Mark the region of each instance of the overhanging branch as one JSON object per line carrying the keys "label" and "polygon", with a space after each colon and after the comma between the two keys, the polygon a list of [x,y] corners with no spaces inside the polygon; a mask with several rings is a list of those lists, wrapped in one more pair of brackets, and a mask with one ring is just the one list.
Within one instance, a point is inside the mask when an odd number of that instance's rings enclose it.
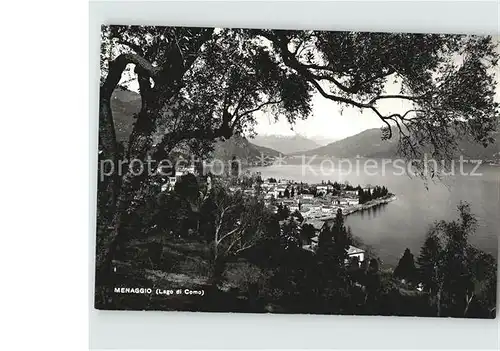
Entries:
{"label": "overhanging branch", "polygon": [[132,53],[126,53],[120,55],[114,60],[109,63],[109,69],[108,74],[104,82],[101,86],[101,96],[109,98],[117,85],[121,79],[122,74],[128,64],[134,64],[137,66],[150,77],[154,78],[158,73],[160,69],[158,67],[154,67],[150,62],[138,54]]}
{"label": "overhanging branch", "polygon": [[338,73],[332,68],[327,65],[309,64],[301,63],[293,52],[288,49],[288,39],[284,33],[272,33],[264,31],[261,34],[276,45],[281,55],[284,64],[303,76],[306,80],[314,86],[317,91],[325,98],[340,103],[344,103],[362,109],[370,109],[387,125],[389,132],[389,140],[392,136],[392,129],[389,121],[393,120],[401,131],[401,127],[397,118],[402,122],[407,121],[406,116],[409,112],[414,112],[420,110],[410,110],[403,115],[395,114],[389,116],[385,116],[380,112],[376,106],[377,102],[384,99],[396,99],[407,100],[417,102],[427,96],[426,94],[417,96],[397,94],[385,95],[378,95],[366,103],[342,96],[327,92],[320,84],[320,80],[325,80],[333,84],[343,92],[354,95],[358,93],[363,86],[378,79],[386,77],[397,71],[392,67],[363,81],[358,82],[352,86],[348,86],[333,76]]}

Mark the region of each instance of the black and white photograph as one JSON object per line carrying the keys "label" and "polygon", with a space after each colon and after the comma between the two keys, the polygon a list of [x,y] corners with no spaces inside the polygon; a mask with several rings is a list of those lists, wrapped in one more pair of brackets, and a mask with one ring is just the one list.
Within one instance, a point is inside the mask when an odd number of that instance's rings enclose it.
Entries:
{"label": "black and white photograph", "polygon": [[500,88],[499,79],[500,37],[483,35],[234,28],[178,27],[116,24],[101,26],[98,132],[97,203],[94,307],[100,310],[147,310],[168,311],[473,318],[494,319],[497,313],[498,235],[500,226]]}

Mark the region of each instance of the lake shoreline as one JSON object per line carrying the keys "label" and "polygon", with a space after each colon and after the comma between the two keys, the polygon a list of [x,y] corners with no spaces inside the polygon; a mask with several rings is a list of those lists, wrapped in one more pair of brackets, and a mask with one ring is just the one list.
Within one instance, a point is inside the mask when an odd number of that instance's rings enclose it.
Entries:
{"label": "lake shoreline", "polygon": [[[476,232],[471,238],[471,243],[479,249],[498,257],[498,228],[500,224],[500,204],[499,200],[500,168],[483,163],[478,171],[483,175],[477,177],[461,175],[449,176],[443,181],[430,181],[426,184],[422,179],[396,175],[398,170],[391,165],[387,165],[385,174],[380,167],[369,174],[361,172],[357,173],[343,165],[334,172],[322,173],[321,160],[313,161],[304,172],[300,159],[293,164],[293,160],[287,160],[287,165],[253,168],[252,171],[261,172],[261,178],[294,179],[307,183],[320,183],[326,180],[336,181],[340,183],[347,181],[352,185],[363,184],[367,186],[377,184],[386,186],[390,192],[396,195],[398,200],[391,205],[370,206],[372,210],[361,211],[357,209],[352,212],[347,205],[343,208],[344,214],[350,213],[345,219],[345,225],[350,227],[354,236],[362,240],[365,245],[372,248],[386,265],[397,266],[404,249],[409,248],[414,255],[418,255],[423,244],[429,227],[439,220],[451,221],[456,219],[456,207],[463,199],[471,204],[472,212],[481,220]],[[324,224],[319,218],[328,219],[327,215],[332,217],[335,213],[318,213],[318,217],[306,220],[318,229]],[[471,173],[474,165],[464,164],[465,173]],[[357,160],[352,160],[354,166]]]}
{"label": "lake shoreline", "polygon": [[[384,205],[397,200],[397,196],[393,194],[386,196],[382,198],[371,200],[366,203],[351,206],[343,210],[342,213],[344,217],[357,212],[362,212],[378,206]],[[336,217],[333,215],[327,215],[329,216],[319,217],[315,218],[315,220],[323,221],[326,222],[331,221]]]}
{"label": "lake shoreline", "polygon": [[354,209],[348,208],[345,213],[343,212],[344,216],[357,212],[361,212],[381,205],[387,204],[396,200],[397,200],[397,196],[393,194],[391,194],[382,198],[371,200],[364,204],[357,205],[353,205]]}

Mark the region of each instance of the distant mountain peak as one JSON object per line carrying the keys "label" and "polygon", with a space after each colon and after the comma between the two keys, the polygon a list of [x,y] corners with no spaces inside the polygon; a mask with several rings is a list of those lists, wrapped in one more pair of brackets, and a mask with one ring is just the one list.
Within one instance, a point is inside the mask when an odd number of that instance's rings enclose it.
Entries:
{"label": "distant mountain peak", "polygon": [[319,147],[320,145],[314,141],[304,136],[299,133],[296,133],[292,135],[258,135],[251,139],[252,143],[256,145],[273,149],[278,151],[284,154],[288,154],[310,150]]}

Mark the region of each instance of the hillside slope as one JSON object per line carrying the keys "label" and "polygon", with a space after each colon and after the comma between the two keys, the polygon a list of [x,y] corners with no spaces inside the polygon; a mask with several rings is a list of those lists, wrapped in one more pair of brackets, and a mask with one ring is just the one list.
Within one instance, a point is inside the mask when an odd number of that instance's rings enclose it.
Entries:
{"label": "hillside slope", "polygon": [[119,142],[127,142],[132,131],[135,120],[134,115],[140,111],[141,103],[140,95],[131,91],[119,89],[115,89],[111,98],[111,106],[115,127],[116,137]]}
{"label": "hillside slope", "polygon": [[303,136],[297,134],[292,136],[274,135],[257,135],[255,138],[251,139],[251,142],[256,145],[273,149],[278,151],[284,154],[289,154],[306,151],[317,148],[321,145],[312,140]]}
{"label": "hillside slope", "polygon": [[251,143],[244,137],[236,135],[225,141],[217,141],[214,146],[214,151],[212,154],[212,158],[226,161],[231,159],[234,157],[243,161],[248,164],[256,164],[261,165],[263,156],[265,160],[270,160],[280,155],[278,151],[268,148],[255,145]]}
{"label": "hillside slope", "polygon": [[379,129],[369,129],[353,136],[349,137],[303,153],[303,154],[307,155],[330,156],[342,158],[354,157],[358,155],[362,157],[368,157],[375,153],[380,154],[390,154],[396,150],[397,144],[396,140],[381,141],[381,133]]}

